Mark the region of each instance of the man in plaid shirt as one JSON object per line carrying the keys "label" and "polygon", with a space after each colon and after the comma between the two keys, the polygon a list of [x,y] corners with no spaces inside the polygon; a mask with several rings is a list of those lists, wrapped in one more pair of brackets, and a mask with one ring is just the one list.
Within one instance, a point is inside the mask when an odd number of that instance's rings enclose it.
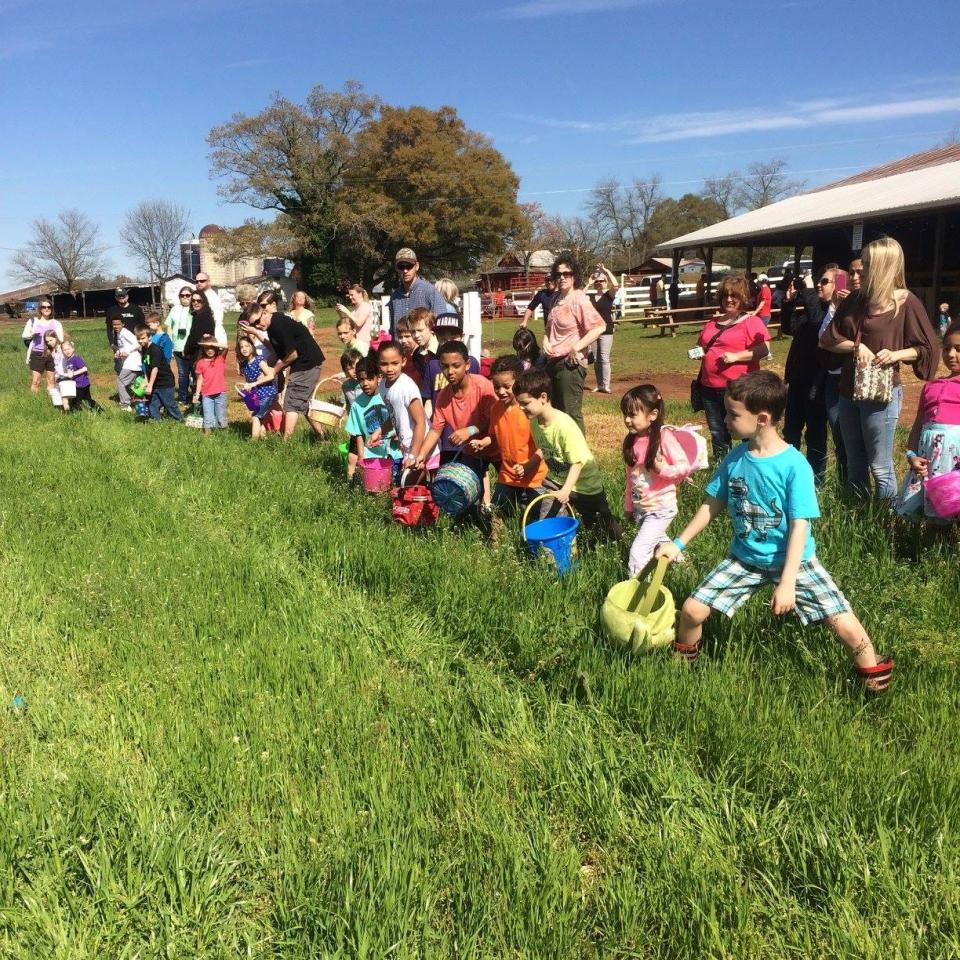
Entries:
{"label": "man in plaid shirt", "polygon": [[880,692],[888,688],[894,660],[878,658],[872,642],[844,596],[816,556],[809,522],[820,515],[812,469],[804,457],[778,435],[777,426],[785,410],[787,391],[782,379],[770,371],[754,371],[729,384],[725,399],[727,428],[738,443],[725,457],[706,487],[707,499],[678,538],[659,547],[657,555],[677,559],[689,543],[725,508],[735,529],[728,557],[712,570],[683,605],[674,651],[677,656],[692,663],[698,658],[703,625],[713,609],[731,616],[758,590],[767,584],[776,585],[769,605],[776,616],[795,610],[803,625],[824,621],[841,641],[869,692]]}

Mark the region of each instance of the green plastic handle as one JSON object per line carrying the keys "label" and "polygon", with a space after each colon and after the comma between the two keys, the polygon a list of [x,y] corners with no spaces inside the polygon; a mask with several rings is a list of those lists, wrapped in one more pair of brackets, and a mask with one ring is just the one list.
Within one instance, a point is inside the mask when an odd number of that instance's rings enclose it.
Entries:
{"label": "green plastic handle", "polygon": [[655,572],[640,607],[638,612],[639,616],[644,617],[648,616],[651,612],[663,581],[670,560],[665,556],[659,558]]}

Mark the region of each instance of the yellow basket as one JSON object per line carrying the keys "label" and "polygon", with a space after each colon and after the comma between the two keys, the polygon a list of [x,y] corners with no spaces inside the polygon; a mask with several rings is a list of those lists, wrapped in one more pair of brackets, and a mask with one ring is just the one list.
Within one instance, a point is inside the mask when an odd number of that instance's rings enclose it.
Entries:
{"label": "yellow basket", "polygon": [[601,619],[604,632],[613,643],[635,654],[644,653],[671,644],[675,638],[676,607],[672,594],[662,584],[669,561],[666,557],[661,557],[649,585],[644,587],[638,576],[618,583],[608,592],[601,611]]}
{"label": "yellow basket", "polygon": [[317,396],[323,384],[338,379],[334,377],[330,377],[319,380],[310,402],[307,415],[308,419],[322,426],[333,428],[339,427],[345,414],[345,405],[334,403],[319,399]]}

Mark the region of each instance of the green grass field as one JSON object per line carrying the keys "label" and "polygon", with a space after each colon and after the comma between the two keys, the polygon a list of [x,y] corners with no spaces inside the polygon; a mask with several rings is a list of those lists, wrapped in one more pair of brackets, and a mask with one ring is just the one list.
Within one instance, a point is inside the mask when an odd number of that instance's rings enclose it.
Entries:
{"label": "green grass field", "polygon": [[[839,647],[824,630],[772,618],[758,597],[732,622],[710,621],[702,662],[692,671],[661,655],[631,660],[605,645],[597,629],[605,590],[624,576],[626,547],[591,550],[560,584],[548,568],[522,563],[515,539],[488,548],[476,535],[441,527],[417,536],[389,523],[384,501],[345,492],[333,443],[247,441],[240,428],[209,439],[171,423],[139,425],[117,411],[67,418],[28,391],[18,326],[0,329],[2,668],[0,676],[0,955],[13,958],[700,958],[942,958],[960,956],[958,685],[960,674],[960,571],[952,546],[931,546],[867,508],[850,509],[829,488],[816,532],[820,556],[847,593],[882,651],[894,651],[899,664],[890,696],[867,703],[857,690]],[[667,581],[679,602],[724,551],[729,530],[722,521],[698,540]],[[101,323],[72,325],[80,351],[98,373],[110,373]],[[613,402],[590,401],[590,433],[620,438]],[[601,453],[612,503],[620,503],[623,477],[613,439]],[[657,343],[665,369],[687,370],[685,338]],[[704,480],[682,491],[680,523],[695,510]]]}

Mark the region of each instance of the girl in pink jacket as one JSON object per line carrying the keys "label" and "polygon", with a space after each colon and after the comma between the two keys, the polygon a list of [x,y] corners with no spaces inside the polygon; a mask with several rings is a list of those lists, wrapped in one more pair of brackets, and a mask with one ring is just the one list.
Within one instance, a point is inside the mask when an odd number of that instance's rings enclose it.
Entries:
{"label": "girl in pink jacket", "polygon": [[676,485],[701,467],[696,451],[699,445],[690,437],[690,443],[684,444],[677,438],[684,428],[677,429],[664,424],[664,403],[660,393],[655,386],[647,384],[630,389],[621,399],[621,410],[628,433],[623,442],[623,456],[626,466],[625,512],[635,523],[637,532],[629,553],[629,574],[634,576],[641,572],[652,558],[657,545],[667,539],[666,531],[678,511]]}

